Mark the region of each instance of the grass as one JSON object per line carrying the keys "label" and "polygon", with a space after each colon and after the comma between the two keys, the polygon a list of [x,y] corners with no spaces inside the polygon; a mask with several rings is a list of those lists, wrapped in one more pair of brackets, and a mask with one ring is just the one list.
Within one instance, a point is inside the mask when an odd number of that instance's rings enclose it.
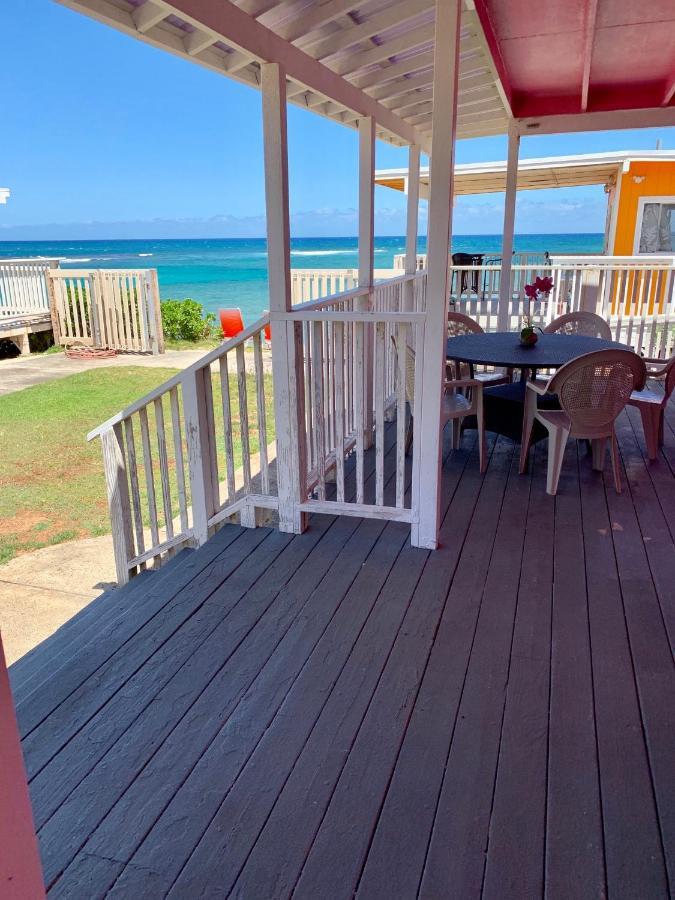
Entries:
{"label": "grass", "polygon": [[[87,443],[86,434],[96,426],[173,375],[174,369],[130,366],[92,370],[29,388],[0,398],[0,563],[8,561],[16,555],[69,540],[106,534],[110,529],[100,446],[99,440]],[[251,452],[258,450],[254,430],[257,422],[253,376],[248,377],[248,405],[251,430]],[[219,387],[214,378],[214,400],[217,442],[222,450],[222,414],[219,410]],[[266,376],[268,423],[273,423],[271,377]],[[241,441],[235,419],[233,435],[236,465],[241,461]],[[235,397],[237,379],[230,377],[233,413],[237,408]],[[148,417],[153,430],[153,410]],[[140,440],[137,433],[136,444],[140,451]],[[167,426],[171,422],[166,408]]]}

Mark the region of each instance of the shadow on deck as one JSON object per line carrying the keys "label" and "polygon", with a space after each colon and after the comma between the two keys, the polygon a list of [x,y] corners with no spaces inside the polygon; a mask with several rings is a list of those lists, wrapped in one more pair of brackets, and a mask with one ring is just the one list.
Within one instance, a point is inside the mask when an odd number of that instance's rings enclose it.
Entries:
{"label": "shadow on deck", "polygon": [[640,427],[631,412],[619,422],[625,492],[615,495],[610,479],[593,472],[582,448],[569,444],[557,499],[545,495],[545,445],[538,445],[528,477],[518,477],[516,447],[504,438],[493,443],[488,473],[482,478],[467,435],[464,450],[448,454],[443,470],[443,545],[434,553],[410,548],[408,526],[316,515],[302,537],[227,525],[200,551],[185,551],[157,574],[146,574],[93,606],[11,669],[46,882],[53,897],[179,897],[309,898],[516,897],[665,897],[675,884],[675,768],[672,640],[675,630],[675,417],[671,407],[664,453],[647,466]]}

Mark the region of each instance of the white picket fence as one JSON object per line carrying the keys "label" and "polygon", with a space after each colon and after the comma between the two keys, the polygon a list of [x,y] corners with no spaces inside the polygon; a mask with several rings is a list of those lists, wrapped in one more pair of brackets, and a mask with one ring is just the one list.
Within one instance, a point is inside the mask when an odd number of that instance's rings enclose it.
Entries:
{"label": "white picket fence", "polygon": [[[327,299],[294,306],[291,312],[264,317],[91,432],[87,439],[101,438],[118,579],[120,584],[149,563],[157,564],[183,546],[204,543],[221,522],[234,516],[245,526],[255,526],[259,511],[279,509],[272,441],[276,433],[272,382],[264,352],[265,333],[270,325],[278,341],[295,349],[298,377],[292,380],[290,405],[301,413],[293,464],[298,467],[300,490],[299,509],[414,521],[416,499],[406,493],[406,470],[416,462],[417,444],[407,462],[404,454],[405,380],[400,373],[406,356],[396,357],[392,335],[400,347],[416,347],[421,365],[424,332],[426,275],[401,277],[375,287],[349,290]],[[394,481],[385,489],[385,421],[396,407],[397,414]],[[372,485],[365,472],[365,452],[374,445],[375,475]],[[329,479],[336,481],[334,490],[328,488]]]}
{"label": "white picket fence", "polygon": [[0,320],[30,316],[49,315],[49,296],[46,276],[48,271],[59,263],[54,260],[18,259],[0,260]]}
{"label": "white picket fence", "polygon": [[127,270],[82,270],[53,268],[47,274],[51,304],[55,342],[65,346],[77,346],[114,349],[121,351],[162,353],[164,345],[157,274],[155,269]]}

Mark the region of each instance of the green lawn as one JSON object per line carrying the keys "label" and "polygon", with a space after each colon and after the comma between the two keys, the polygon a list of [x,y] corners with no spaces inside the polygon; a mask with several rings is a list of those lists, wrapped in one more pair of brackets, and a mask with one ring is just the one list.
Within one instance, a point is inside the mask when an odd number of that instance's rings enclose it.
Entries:
{"label": "green lawn", "polygon": [[[165,368],[145,368],[131,366],[93,370],[26,389],[0,398],[0,562],[6,562],[17,554],[76,538],[95,536],[110,532],[99,440],[86,443],[86,434],[97,425],[173,375],[176,370]],[[222,417],[219,413],[218,386],[214,383],[217,443],[222,447]],[[256,427],[255,397],[251,375],[249,379],[248,407],[251,426]],[[266,376],[268,423],[273,421],[271,379]],[[240,443],[235,424],[235,456],[238,465],[240,458]],[[231,378],[232,402],[235,411],[236,378]],[[252,434],[251,449],[254,453],[258,445]]]}

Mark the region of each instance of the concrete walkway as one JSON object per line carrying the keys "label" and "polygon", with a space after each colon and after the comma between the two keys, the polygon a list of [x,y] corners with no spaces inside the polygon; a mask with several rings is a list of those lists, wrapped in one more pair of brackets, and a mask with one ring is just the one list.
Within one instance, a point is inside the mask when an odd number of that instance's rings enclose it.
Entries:
{"label": "concrete walkway", "polygon": [[50,546],[18,557],[0,567],[0,629],[8,665],[12,663],[46,638],[102,592],[116,584],[112,537],[107,535]]}
{"label": "concrete walkway", "polygon": [[126,353],[108,359],[94,360],[76,360],[67,358],[65,353],[59,353],[19,357],[0,361],[0,395],[11,393],[30,386],[50,381],[95,368],[122,366],[135,366],[183,369],[200,359],[208,351],[200,350],[176,350],[157,355]]}

